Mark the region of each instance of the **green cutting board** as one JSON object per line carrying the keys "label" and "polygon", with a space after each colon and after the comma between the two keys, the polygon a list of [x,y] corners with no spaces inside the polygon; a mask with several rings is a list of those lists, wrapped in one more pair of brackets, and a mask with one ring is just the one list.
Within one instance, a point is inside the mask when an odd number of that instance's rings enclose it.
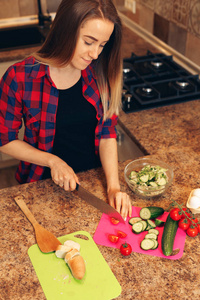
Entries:
{"label": "green cutting board", "polygon": [[78,231],[58,238],[62,244],[67,240],[72,240],[79,243],[81,247],[80,252],[85,261],[86,271],[84,278],[81,280],[74,279],[64,259],[57,258],[54,252],[47,254],[41,252],[37,244],[34,245],[29,248],[28,253],[47,300],[58,300],[62,299],[79,300],[109,300],[118,297],[121,293],[121,287],[102,255],[89,233],[85,231]]}

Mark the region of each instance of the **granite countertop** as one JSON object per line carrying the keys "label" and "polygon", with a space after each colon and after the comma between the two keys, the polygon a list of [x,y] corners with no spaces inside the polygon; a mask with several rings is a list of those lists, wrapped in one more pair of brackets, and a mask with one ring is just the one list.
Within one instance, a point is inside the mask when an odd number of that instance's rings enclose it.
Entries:
{"label": "granite countertop", "polygon": [[[87,231],[93,236],[101,217],[100,212],[80,199],[74,192],[65,192],[49,179],[43,181],[26,184],[0,190],[1,246],[0,255],[1,299],[29,300],[30,299],[39,300],[46,299],[27,252],[28,250],[36,242],[33,228],[16,204],[13,199],[16,195],[24,195],[26,204],[40,224],[56,236],[61,236],[81,230]],[[122,189],[130,195],[132,201],[132,205],[140,207],[158,205],[166,209],[170,203],[172,199],[185,204],[191,190],[200,186],[199,172],[200,166],[200,148],[199,144],[200,134],[200,100],[128,114],[121,112],[119,120],[133,138],[148,155],[162,160],[170,164],[174,170],[174,179],[172,185],[165,194],[156,200],[143,200],[133,194],[126,185],[123,174],[124,169],[128,161],[119,163],[119,172]],[[183,256],[177,260],[173,260],[140,254],[132,252],[129,257],[122,257],[118,249],[97,245],[100,251],[122,287],[122,293],[117,299],[123,300],[159,299],[187,299],[191,298],[196,300],[200,298],[199,280],[200,276],[199,247],[199,236],[192,238],[186,237]],[[103,170],[99,168],[78,174],[80,181],[85,188],[106,201],[106,188]],[[137,36],[135,45],[127,30],[125,35],[124,56],[130,55],[131,51],[135,51],[139,54],[145,53],[149,46]],[[128,47],[128,40],[132,48]]]}
{"label": "granite countertop", "polygon": [[[1,232],[0,269],[1,279],[0,286],[2,299],[26,300],[30,299],[39,300],[46,299],[27,252],[30,247],[36,243],[34,231],[32,226],[16,204],[13,198],[17,195],[23,195],[27,205],[41,225],[58,237],[82,230],[87,232],[93,237],[101,216],[101,212],[89,205],[78,197],[75,192],[66,192],[49,179],[47,180],[7,188],[0,191],[0,204]],[[187,299],[188,295],[194,299],[199,299],[200,294],[199,285],[200,268],[199,257],[199,236],[192,238],[186,237],[183,256],[177,260],[166,259],[132,252],[129,257],[123,257],[118,249],[97,245],[100,251],[122,288],[122,294],[116,299],[135,299],[139,300],[152,298],[153,299]],[[188,182],[182,178],[179,161],[180,152],[176,155],[170,161],[175,170],[175,179],[173,184],[166,194],[157,200],[144,200],[137,197],[128,189],[123,176],[124,168],[128,161],[119,164],[119,171],[122,189],[130,195],[133,205],[140,207],[155,205],[159,205],[166,209],[170,202],[171,197],[180,202],[185,202],[191,186],[195,187],[197,167],[191,162],[190,168],[185,171]],[[103,171],[99,168],[78,174],[83,187],[106,201],[106,189]],[[165,160],[169,157],[165,154],[167,150],[153,156]]]}

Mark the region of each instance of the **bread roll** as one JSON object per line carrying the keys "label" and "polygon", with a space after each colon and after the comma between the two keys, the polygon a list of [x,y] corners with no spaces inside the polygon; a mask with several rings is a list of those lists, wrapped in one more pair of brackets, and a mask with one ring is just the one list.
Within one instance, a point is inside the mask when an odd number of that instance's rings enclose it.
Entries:
{"label": "bread roll", "polygon": [[56,252],[55,253],[58,258],[65,258],[66,253],[67,253],[72,250],[72,248],[68,246],[64,245],[59,245],[57,248]]}
{"label": "bread roll", "polygon": [[68,261],[72,259],[74,256],[79,255],[80,255],[80,252],[76,249],[72,249],[72,250],[67,253],[66,252],[65,258],[65,262],[68,263]]}
{"label": "bread roll", "polygon": [[82,257],[77,249],[74,249],[72,250],[66,254],[65,259],[65,261],[68,265],[72,273],[73,277],[79,280],[80,280],[84,277],[85,271],[85,263]]}
{"label": "bread roll", "polygon": [[78,250],[79,252],[80,250],[80,244],[76,242],[71,240],[68,240],[64,242],[64,245],[69,247],[73,249],[73,248]]}
{"label": "bread roll", "polygon": [[80,280],[84,277],[85,273],[85,263],[82,256],[78,255],[75,256],[71,259],[68,261],[68,265],[71,271],[73,276],[77,279]]}
{"label": "bread roll", "polygon": [[85,263],[79,251],[80,251],[80,244],[77,243],[71,240],[66,240],[68,241],[64,242],[64,245],[59,245],[55,253],[58,258],[64,258],[69,267],[74,278],[80,280],[84,277],[85,271]]}

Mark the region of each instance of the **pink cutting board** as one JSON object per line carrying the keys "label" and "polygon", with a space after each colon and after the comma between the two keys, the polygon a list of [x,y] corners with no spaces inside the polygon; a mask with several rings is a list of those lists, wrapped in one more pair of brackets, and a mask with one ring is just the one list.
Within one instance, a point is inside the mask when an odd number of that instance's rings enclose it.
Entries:
{"label": "pink cutting board", "polygon": [[[178,248],[180,249],[179,253],[173,256],[166,256],[162,253],[161,246],[161,241],[164,227],[155,227],[159,230],[158,241],[159,245],[157,249],[145,251],[140,248],[140,244],[144,237],[147,233],[147,230],[139,234],[134,234],[132,231],[132,226],[127,223],[130,218],[127,219],[125,224],[119,223],[116,225],[112,224],[109,217],[105,214],[102,214],[102,216],[94,235],[93,238],[96,244],[116,248],[120,248],[121,244],[125,242],[129,243],[132,247],[132,251],[135,252],[144,254],[149,255],[175,260],[181,258],[183,254],[186,234],[182,229],[178,228],[174,243],[174,250]],[[124,232],[128,235],[125,239],[120,238],[116,244],[112,243],[108,240],[108,234],[117,234],[118,229]],[[139,216],[140,207],[134,207],[133,205],[132,217],[136,217]],[[159,219],[165,221],[169,213],[165,212]]]}

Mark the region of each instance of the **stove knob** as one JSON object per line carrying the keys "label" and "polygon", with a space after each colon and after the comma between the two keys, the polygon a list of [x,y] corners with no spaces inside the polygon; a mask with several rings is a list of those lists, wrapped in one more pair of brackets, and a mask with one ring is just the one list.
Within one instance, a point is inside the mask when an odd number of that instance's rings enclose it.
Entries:
{"label": "stove knob", "polygon": [[122,97],[124,97],[126,95],[127,91],[126,89],[122,89]]}
{"label": "stove knob", "polygon": [[131,108],[132,96],[131,94],[125,94],[122,101],[123,105],[125,109],[125,110],[129,110]]}
{"label": "stove knob", "polygon": [[126,103],[130,103],[132,99],[132,95],[130,94],[125,94],[124,96],[124,100]]}

